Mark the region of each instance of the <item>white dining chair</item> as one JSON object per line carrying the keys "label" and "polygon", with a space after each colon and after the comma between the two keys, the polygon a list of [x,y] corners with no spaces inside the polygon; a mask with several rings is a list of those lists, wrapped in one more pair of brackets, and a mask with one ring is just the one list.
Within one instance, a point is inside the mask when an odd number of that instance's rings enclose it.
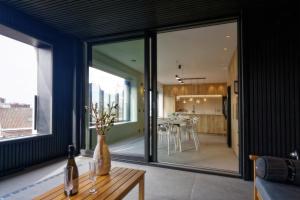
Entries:
{"label": "white dining chair", "polygon": [[180,124],[177,123],[179,122],[173,123],[175,122],[171,122],[169,123],[170,129],[170,134],[175,140],[174,139],[175,145],[175,150],[176,152],[179,147],[179,151],[182,152],[181,136]]}
{"label": "white dining chair", "polygon": [[[167,143],[167,147],[168,155],[170,155],[170,151],[171,141],[173,141],[174,145],[174,151],[178,150],[177,149],[178,144],[177,133],[175,132],[174,131],[173,125],[168,122],[163,122],[165,123],[159,123],[158,126],[158,130],[157,132],[159,137],[159,143],[163,143],[166,137]],[[181,144],[179,145],[181,146]],[[179,148],[181,149],[181,147]]]}
{"label": "white dining chair", "polygon": [[199,120],[199,118],[195,117],[191,118],[193,119],[188,120],[186,127],[186,132],[185,130],[186,135],[186,139],[189,140],[191,137],[192,136],[194,143],[196,151],[197,150],[199,149],[200,143],[197,131],[197,124]]}

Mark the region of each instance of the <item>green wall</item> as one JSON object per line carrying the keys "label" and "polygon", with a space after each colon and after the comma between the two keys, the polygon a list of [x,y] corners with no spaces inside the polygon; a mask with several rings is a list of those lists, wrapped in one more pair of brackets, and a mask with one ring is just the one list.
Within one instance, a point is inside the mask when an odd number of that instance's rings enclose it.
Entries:
{"label": "green wall", "polygon": [[[92,65],[96,68],[101,70],[121,77],[130,80],[132,84],[131,93],[131,121],[126,123],[119,123],[114,125],[108,133],[106,137],[108,144],[112,144],[123,140],[131,137],[135,137],[144,135],[144,107],[143,86],[144,74],[112,58],[105,55],[98,51],[93,50],[93,61]],[[96,142],[96,134],[95,129],[87,130],[87,131],[91,132],[91,149],[95,148]],[[85,145],[88,147],[90,145]],[[140,67],[143,68],[143,66]]]}

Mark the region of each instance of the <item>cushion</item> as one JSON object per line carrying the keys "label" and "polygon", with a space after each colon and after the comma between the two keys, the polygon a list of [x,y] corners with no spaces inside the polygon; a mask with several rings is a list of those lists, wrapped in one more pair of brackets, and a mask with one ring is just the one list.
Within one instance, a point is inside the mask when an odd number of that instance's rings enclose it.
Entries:
{"label": "cushion", "polygon": [[267,181],[261,178],[257,177],[256,178],[256,187],[259,193],[260,193],[263,200],[299,200],[300,198],[300,187],[298,186],[287,184],[282,183],[274,182]]}
{"label": "cushion", "polygon": [[285,159],[276,157],[264,156],[260,157],[256,160],[256,175],[261,178],[271,181],[284,182],[288,180],[288,175],[289,169],[288,171],[288,166]]}

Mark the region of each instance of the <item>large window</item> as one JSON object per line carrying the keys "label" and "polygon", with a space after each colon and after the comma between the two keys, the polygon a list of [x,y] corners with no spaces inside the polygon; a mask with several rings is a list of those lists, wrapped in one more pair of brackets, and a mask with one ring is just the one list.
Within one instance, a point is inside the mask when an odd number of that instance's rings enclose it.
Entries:
{"label": "large window", "polygon": [[[116,122],[127,122],[131,120],[130,111],[130,104],[131,82],[123,78],[103,71],[92,67],[89,67],[89,92],[90,106],[97,103],[99,108],[100,112],[106,110],[108,104],[113,105],[111,104],[115,103],[119,105],[119,109],[117,113]],[[90,117],[90,125],[93,126],[94,124],[94,118]]]}
{"label": "large window", "polygon": [[[0,33],[0,53],[1,57],[0,62],[0,141],[7,139],[11,139],[28,136],[51,133],[52,89],[52,52],[48,45],[34,46],[8,37]],[[6,35],[11,32],[10,31],[5,31]],[[15,36],[17,34],[11,34]]]}

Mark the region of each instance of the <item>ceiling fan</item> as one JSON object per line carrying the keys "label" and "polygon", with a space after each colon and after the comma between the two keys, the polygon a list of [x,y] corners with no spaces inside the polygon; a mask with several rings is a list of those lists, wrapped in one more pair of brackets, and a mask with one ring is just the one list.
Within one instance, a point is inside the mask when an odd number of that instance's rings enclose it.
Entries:
{"label": "ceiling fan", "polygon": [[178,68],[180,71],[182,68],[182,75],[180,78],[176,73],[175,77],[178,81],[180,84],[184,84],[184,80],[198,80],[202,79],[202,80],[207,78],[205,77],[183,77],[183,73],[182,64],[181,66],[179,63]]}

